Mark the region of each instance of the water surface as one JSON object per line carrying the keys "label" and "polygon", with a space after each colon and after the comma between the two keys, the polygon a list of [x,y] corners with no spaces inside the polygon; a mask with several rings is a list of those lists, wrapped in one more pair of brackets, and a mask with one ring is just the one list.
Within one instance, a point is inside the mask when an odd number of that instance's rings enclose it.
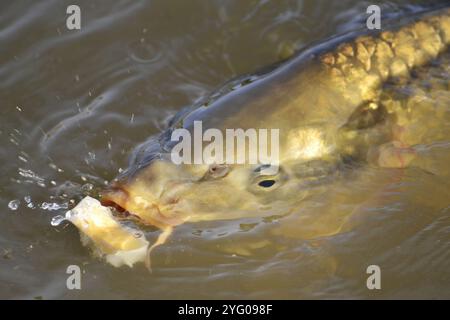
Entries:
{"label": "water surface", "polygon": [[[439,121],[420,134],[429,138],[416,149],[423,155],[421,166],[400,170],[366,169],[355,178],[330,185],[325,197],[308,200],[299,212],[283,219],[250,219],[182,225],[167,244],[153,253],[154,272],[150,275],[142,265],[116,269],[93,257],[81,243],[76,228],[65,223],[55,228],[50,222],[86,194],[94,193],[127,166],[128,153],[139,143],[161,130],[176,111],[197,101],[230,78],[256,70],[286,57],[296,49],[339,33],[364,27],[365,10],[372,1],[269,1],[265,0],[233,1],[105,1],[76,1],[82,11],[82,30],[68,31],[65,24],[67,6],[74,2],[53,0],[31,1],[4,1],[0,5],[0,224],[0,298],[58,299],[95,298],[412,298],[450,298],[450,188],[449,183],[450,137],[448,56],[433,69],[424,70],[418,80],[403,87],[391,88],[402,103],[429,103],[431,116],[418,114],[416,128],[439,117]],[[66,266],[76,264],[83,268],[82,290],[66,290]],[[369,291],[366,286],[366,267],[373,264],[380,265],[382,272],[382,290]],[[420,1],[383,1],[383,11],[411,13]],[[324,226],[343,229],[328,236]],[[431,83],[441,82],[440,90],[428,90]],[[157,232],[149,230],[149,240],[155,239]],[[311,233],[317,237],[305,240]]]}

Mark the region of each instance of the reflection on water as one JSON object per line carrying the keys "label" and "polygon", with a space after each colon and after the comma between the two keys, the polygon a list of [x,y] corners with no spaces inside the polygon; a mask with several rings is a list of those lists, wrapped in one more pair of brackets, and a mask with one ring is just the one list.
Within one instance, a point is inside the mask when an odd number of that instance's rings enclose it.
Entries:
{"label": "reflection on water", "polygon": [[[0,297],[42,298],[311,298],[362,297],[388,298],[411,297],[448,298],[450,222],[449,185],[449,83],[448,56],[433,69],[418,70],[417,81],[387,89],[395,99],[389,103],[421,105],[416,113],[402,115],[413,119],[410,131],[404,133],[414,146],[416,135],[429,137],[414,147],[419,156],[415,165],[405,170],[385,170],[369,168],[330,186],[326,193],[306,201],[300,211],[285,218],[236,220],[182,225],[166,246],[156,249],[153,259],[154,273],[150,276],[143,266],[115,269],[92,257],[81,244],[76,229],[64,223],[54,228],[50,222],[84,196],[95,193],[127,165],[127,156],[134,146],[160,130],[176,111],[199,100],[220,84],[237,75],[251,72],[284,58],[305,44],[363,26],[365,9],[371,1],[114,1],[78,1],[83,14],[81,31],[68,31],[65,27],[65,10],[70,1],[40,1],[11,1],[0,4],[0,156],[2,165],[0,209]],[[84,271],[81,291],[66,290],[66,267],[73,264],[81,265]],[[382,291],[373,292],[366,289],[366,267],[373,263],[382,267]],[[414,1],[394,1],[384,3],[384,8],[393,12],[412,10]],[[155,239],[157,232],[149,229],[148,238]]]}

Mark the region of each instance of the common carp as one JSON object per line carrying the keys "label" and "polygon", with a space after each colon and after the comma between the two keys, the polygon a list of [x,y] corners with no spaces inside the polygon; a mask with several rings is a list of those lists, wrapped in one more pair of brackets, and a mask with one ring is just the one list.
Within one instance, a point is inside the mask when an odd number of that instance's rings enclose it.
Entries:
{"label": "common carp", "polygon": [[[365,163],[376,166],[394,168],[407,166],[415,159],[410,147],[421,142],[401,134],[408,126],[407,115],[411,110],[386,101],[383,96],[388,83],[408,82],[419,68],[429,64],[447,51],[450,40],[450,9],[446,8],[401,19],[389,26],[389,30],[353,32],[304,49],[292,58],[276,66],[255,75],[247,76],[227,84],[202,102],[182,111],[171,120],[167,129],[138,147],[132,156],[129,168],[111,183],[101,196],[103,205],[112,206],[145,224],[156,226],[163,231],[153,247],[165,242],[174,227],[185,222],[285,215],[301,205],[304,198],[321,191],[320,186],[332,180],[344,168],[356,168]],[[277,172],[271,175],[261,175],[261,169],[268,164],[173,164],[170,154],[175,145],[170,136],[179,127],[192,132],[196,121],[202,121],[203,129],[214,128],[224,132],[229,128],[254,129],[280,128],[279,165]]]}

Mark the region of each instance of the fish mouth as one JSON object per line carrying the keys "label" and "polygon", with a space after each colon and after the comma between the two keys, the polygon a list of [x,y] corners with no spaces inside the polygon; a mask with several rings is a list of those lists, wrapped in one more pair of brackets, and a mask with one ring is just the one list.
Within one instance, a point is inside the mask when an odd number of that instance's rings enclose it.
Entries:
{"label": "fish mouth", "polygon": [[126,204],[129,198],[128,192],[123,188],[116,184],[100,193],[100,201],[101,205],[108,207],[113,208],[116,214],[118,214],[119,218],[135,218],[141,220],[139,216],[131,212],[126,208]]}
{"label": "fish mouth", "polygon": [[123,187],[117,184],[114,184],[100,194],[100,202],[103,206],[112,207],[120,219],[131,219],[136,221],[145,225],[152,225],[161,228],[161,227],[172,226],[182,224],[184,220],[168,216],[161,211],[158,205],[152,204],[150,209],[151,213],[147,212],[135,212],[129,209],[129,206],[134,207],[130,202],[130,196],[128,191]]}
{"label": "fish mouth", "polygon": [[110,199],[108,198],[106,199],[102,197],[101,201],[100,202],[102,206],[113,208],[115,212],[119,214],[122,217],[128,217],[133,214],[131,213],[123,207],[118,204]]}

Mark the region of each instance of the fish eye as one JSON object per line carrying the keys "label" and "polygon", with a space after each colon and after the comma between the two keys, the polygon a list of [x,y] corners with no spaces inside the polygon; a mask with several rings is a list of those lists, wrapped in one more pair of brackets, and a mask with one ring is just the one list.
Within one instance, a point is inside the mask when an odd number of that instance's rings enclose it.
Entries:
{"label": "fish eye", "polygon": [[282,166],[278,166],[278,172],[274,174],[262,174],[262,169],[270,168],[270,165],[262,165],[257,168],[252,170],[250,180],[249,190],[254,193],[258,194],[275,191],[282,186],[288,180],[288,176],[284,170]]}
{"label": "fish eye", "polygon": [[272,179],[267,179],[269,180],[263,180],[258,183],[258,185],[264,188],[269,188],[273,186],[276,182],[276,181]]}

